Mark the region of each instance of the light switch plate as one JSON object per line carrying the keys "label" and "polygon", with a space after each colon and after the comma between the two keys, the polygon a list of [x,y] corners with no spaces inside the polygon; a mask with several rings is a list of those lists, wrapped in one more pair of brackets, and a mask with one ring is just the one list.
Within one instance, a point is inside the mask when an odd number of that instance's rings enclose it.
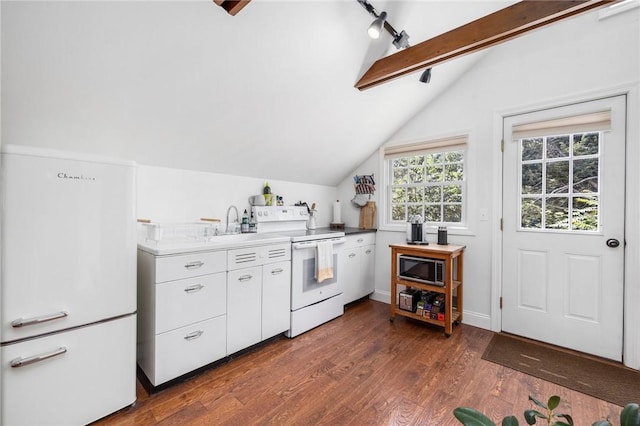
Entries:
{"label": "light switch plate", "polygon": [[484,208],[479,210],[479,217],[481,221],[487,221],[488,219],[488,209],[487,209]]}

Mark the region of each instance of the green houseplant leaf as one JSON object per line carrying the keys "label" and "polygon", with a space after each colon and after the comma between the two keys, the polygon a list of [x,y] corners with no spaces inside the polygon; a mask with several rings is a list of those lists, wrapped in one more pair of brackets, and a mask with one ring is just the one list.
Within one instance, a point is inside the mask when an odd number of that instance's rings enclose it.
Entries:
{"label": "green houseplant leaf", "polygon": [[453,412],[456,419],[460,421],[463,425],[468,426],[496,426],[495,423],[483,414],[476,410],[472,408],[464,407],[457,407]]}
{"label": "green houseplant leaf", "polygon": [[[529,401],[532,401],[533,403],[546,410],[549,410],[549,408],[547,405],[533,397],[529,396]],[[551,401],[551,398],[550,399]]]}
{"label": "green houseplant leaf", "polygon": [[547,405],[549,410],[555,410],[558,406],[560,402],[560,397],[556,395],[549,397],[549,399]]}
{"label": "green houseplant leaf", "polygon": [[540,412],[536,410],[532,409],[529,409],[524,411],[524,418],[528,425],[531,425],[536,424],[536,418],[545,419],[546,421],[547,417]]}
{"label": "green houseplant leaf", "polygon": [[628,403],[624,408],[621,413],[620,418],[620,422],[621,426],[640,426],[640,406],[636,403]]}
{"label": "green houseplant leaf", "polygon": [[501,426],[519,426],[519,423],[516,417],[514,416],[509,416],[504,418],[501,424]]}
{"label": "green houseplant leaf", "polygon": [[559,418],[563,418],[566,420],[566,424],[565,422],[556,422],[556,425],[560,426],[564,425],[573,426],[574,424],[572,417],[568,414],[556,414],[555,417]]}

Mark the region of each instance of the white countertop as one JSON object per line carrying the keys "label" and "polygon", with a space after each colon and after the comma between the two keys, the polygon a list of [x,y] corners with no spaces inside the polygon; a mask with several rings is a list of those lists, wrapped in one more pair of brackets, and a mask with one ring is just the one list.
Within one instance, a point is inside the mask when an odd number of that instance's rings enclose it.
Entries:
{"label": "white countertop", "polygon": [[245,247],[258,246],[281,243],[290,243],[290,237],[285,235],[266,233],[261,234],[257,233],[246,233],[244,234],[233,234],[209,237],[208,239],[191,240],[187,239],[179,241],[172,240],[168,241],[162,241],[146,240],[138,242],[138,249],[157,256],[217,250],[235,249]]}

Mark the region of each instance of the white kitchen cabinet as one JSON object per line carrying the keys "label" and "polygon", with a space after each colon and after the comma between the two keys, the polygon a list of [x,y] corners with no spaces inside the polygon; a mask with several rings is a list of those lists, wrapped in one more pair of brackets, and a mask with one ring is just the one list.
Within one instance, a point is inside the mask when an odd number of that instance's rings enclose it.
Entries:
{"label": "white kitchen cabinet", "polygon": [[229,355],[288,330],[290,325],[291,252],[289,243],[232,250],[228,251],[228,260],[227,289],[228,293],[227,314],[227,348]]}
{"label": "white kitchen cabinet", "polygon": [[290,326],[291,269],[291,261],[284,261],[263,266],[262,307],[262,341],[289,330]]}
{"label": "white kitchen cabinet", "polygon": [[228,312],[227,345],[228,352],[231,354],[261,341],[261,327],[262,315],[261,308],[262,286],[262,265],[228,272],[227,281],[228,300],[227,305]]}
{"label": "white kitchen cabinet", "polygon": [[223,248],[166,254],[141,247],[138,251],[138,311],[137,356],[138,364],[153,386],[157,386],[288,330],[290,326],[291,248],[288,241],[234,249]]}
{"label": "white kitchen cabinet", "polygon": [[226,341],[226,314],[227,294],[226,271],[227,251],[223,250],[161,256],[138,250],[138,333],[137,362],[153,386],[157,386],[179,376],[227,356]]}
{"label": "white kitchen cabinet", "polygon": [[366,233],[362,233],[346,235],[346,242],[343,251],[344,268],[343,269],[344,290],[343,299],[345,304],[355,301],[372,293],[375,289],[374,274],[375,240],[375,233],[370,232]]}

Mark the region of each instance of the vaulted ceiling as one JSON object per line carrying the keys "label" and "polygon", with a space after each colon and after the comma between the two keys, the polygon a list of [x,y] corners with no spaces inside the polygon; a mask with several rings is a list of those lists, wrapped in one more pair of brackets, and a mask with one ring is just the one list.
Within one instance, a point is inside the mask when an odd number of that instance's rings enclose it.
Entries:
{"label": "vaulted ceiling", "polygon": [[[378,40],[371,40],[365,32],[372,19],[356,0],[294,1],[254,0],[233,17],[209,0],[193,1],[139,2],[2,2],[3,143],[52,140],[62,147],[131,158],[145,164],[327,185],[337,184],[420,110],[470,69],[486,52],[476,53],[435,66],[430,84],[419,83],[417,71],[363,92],[353,87],[375,61],[396,52],[387,33]],[[385,10],[394,28],[408,32],[414,45],[516,2],[512,1],[372,1],[377,10]]]}

